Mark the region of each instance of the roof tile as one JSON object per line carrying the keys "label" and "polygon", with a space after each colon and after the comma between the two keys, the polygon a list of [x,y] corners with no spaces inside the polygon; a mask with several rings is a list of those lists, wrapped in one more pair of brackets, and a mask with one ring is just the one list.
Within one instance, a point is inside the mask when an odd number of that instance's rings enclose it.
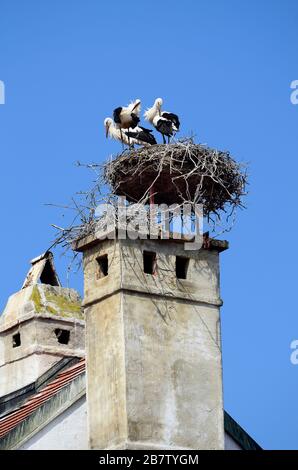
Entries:
{"label": "roof tile", "polygon": [[62,372],[51,382],[43,389],[28,399],[19,409],[0,419],[0,439],[7,434],[14,428],[17,426],[44,403],[57,393],[61,389],[85,371],[85,359],[81,359],[79,362]]}

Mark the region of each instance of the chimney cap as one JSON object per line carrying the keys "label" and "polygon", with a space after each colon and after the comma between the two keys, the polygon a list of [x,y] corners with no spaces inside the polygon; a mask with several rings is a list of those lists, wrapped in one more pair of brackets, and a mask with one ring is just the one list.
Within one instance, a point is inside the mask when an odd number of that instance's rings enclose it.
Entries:
{"label": "chimney cap", "polygon": [[[111,231],[104,233],[103,232],[99,238],[94,234],[90,234],[76,240],[72,243],[72,250],[79,252],[83,252],[88,249],[98,244],[107,240],[117,239],[117,235],[115,235],[115,231]],[[226,240],[218,240],[213,238],[209,238],[209,233],[207,232],[203,234],[203,244],[201,249],[213,251],[222,252],[229,248],[229,242]],[[158,238],[151,240],[154,241],[158,241],[161,243],[165,243],[167,242],[172,243],[176,242],[177,243],[193,242],[195,238],[186,237],[180,234],[180,235],[174,232],[169,232],[169,238],[162,237],[161,231],[158,235]],[[114,238],[112,236],[114,232]],[[150,240],[149,236],[148,238],[149,242]]]}
{"label": "chimney cap", "polygon": [[31,267],[27,275],[23,284],[22,289],[27,287],[38,283],[39,281],[44,284],[48,284],[54,286],[61,286],[61,284],[55,268],[53,259],[53,255],[49,250],[39,256],[31,260]]}

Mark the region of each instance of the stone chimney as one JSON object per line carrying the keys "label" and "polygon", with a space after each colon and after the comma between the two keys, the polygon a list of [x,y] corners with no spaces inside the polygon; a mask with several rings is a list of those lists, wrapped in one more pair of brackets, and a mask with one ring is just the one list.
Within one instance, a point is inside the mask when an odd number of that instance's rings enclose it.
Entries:
{"label": "stone chimney", "polygon": [[86,323],[87,387],[90,448],[98,449],[224,449],[224,439],[222,380],[222,367],[219,308],[222,304],[219,291],[219,253],[227,248],[227,242],[211,240],[199,251],[185,251],[183,241],[174,239],[164,240],[97,240],[89,236],[77,242],[74,249],[83,252],[84,274],[84,306]]}
{"label": "stone chimney", "polygon": [[0,397],[13,392],[33,382],[56,362],[64,356],[68,357],[75,356],[84,357],[84,323],[80,297],[75,290],[61,287],[59,280],[54,267],[52,254],[48,252],[31,261],[32,266],[26,278],[21,290],[10,297],[0,320]]}

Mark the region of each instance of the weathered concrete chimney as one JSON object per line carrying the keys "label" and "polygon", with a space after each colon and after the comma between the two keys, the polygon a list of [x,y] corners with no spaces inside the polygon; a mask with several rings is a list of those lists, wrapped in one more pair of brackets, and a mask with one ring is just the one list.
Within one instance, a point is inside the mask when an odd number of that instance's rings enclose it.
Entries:
{"label": "weathered concrete chimney", "polygon": [[75,250],[83,252],[85,293],[84,304],[85,310],[87,347],[87,387],[90,448],[98,449],[224,449],[224,440],[221,349],[219,310],[222,303],[219,293],[219,253],[227,248],[227,242],[210,240],[208,248],[197,251],[185,251],[183,242],[176,240],[98,240],[88,237],[76,243]]}
{"label": "weathered concrete chimney", "polygon": [[32,266],[26,278],[21,290],[10,297],[3,313],[0,318],[0,397],[17,390],[33,382],[58,361],[63,357],[84,357],[84,323],[80,297],[75,290],[61,287],[58,277],[55,270],[51,253],[47,253],[31,261]]}

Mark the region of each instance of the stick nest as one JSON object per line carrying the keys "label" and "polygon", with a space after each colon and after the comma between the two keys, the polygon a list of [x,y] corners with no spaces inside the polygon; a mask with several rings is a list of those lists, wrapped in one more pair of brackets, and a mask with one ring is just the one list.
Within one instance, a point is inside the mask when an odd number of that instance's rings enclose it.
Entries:
{"label": "stick nest", "polygon": [[204,215],[209,218],[214,214],[219,218],[220,211],[231,212],[237,207],[243,207],[242,198],[246,194],[245,189],[247,182],[247,175],[245,165],[237,163],[228,152],[215,150],[200,144],[193,143],[192,139],[167,145],[157,145],[130,150],[126,150],[104,165],[104,180],[111,188],[113,194],[125,196],[128,201],[138,203],[148,203],[150,192],[154,194],[154,203],[159,204],[164,203],[169,205],[186,203],[203,205]]}
{"label": "stick nest", "polygon": [[125,151],[105,163],[77,164],[92,170],[95,178],[91,187],[86,191],[79,191],[69,205],[57,206],[70,210],[73,215],[71,223],[67,227],[52,226],[58,231],[52,246],[60,245],[66,250],[70,248],[73,241],[93,233],[101,223],[100,219],[96,215],[96,208],[102,204],[112,204],[116,209],[117,203],[117,195],[125,195],[129,203],[148,204],[150,195],[154,195],[154,203],[159,204],[164,203],[168,205],[177,204],[181,206],[186,203],[193,205],[202,203],[204,215],[208,221],[208,226],[216,236],[232,229],[236,219],[236,213],[235,209],[244,207],[243,198],[246,194],[245,188],[247,184],[247,166],[237,162],[230,156],[229,152],[215,150],[200,144],[196,144],[190,138],[167,145],[158,145]]}

